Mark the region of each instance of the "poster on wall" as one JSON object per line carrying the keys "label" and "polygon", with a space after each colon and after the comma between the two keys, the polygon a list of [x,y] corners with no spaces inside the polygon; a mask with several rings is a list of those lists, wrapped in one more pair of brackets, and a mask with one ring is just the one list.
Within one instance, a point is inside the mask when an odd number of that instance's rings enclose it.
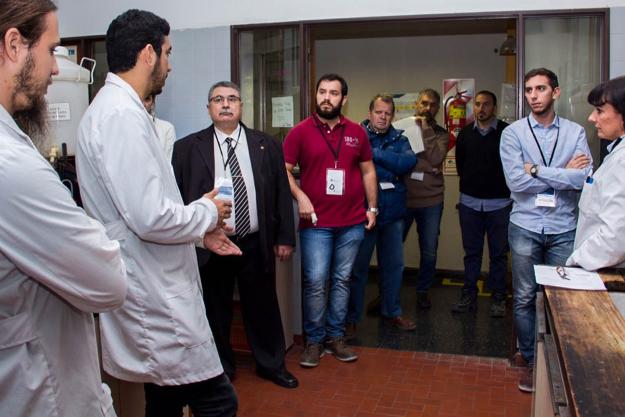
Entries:
{"label": "poster on wall", "polygon": [[443,173],[446,175],[457,175],[455,152],[455,147],[456,139],[461,129],[468,124],[473,123],[473,100],[475,93],[475,79],[445,79],[443,82],[442,108],[444,112],[444,119],[445,127],[448,131],[450,136],[448,152],[443,164]]}
{"label": "poster on wall", "polygon": [[395,120],[399,120],[414,116],[416,112],[416,102],[418,98],[418,93],[399,93],[397,94],[393,94],[393,97],[395,105]]}
{"label": "poster on wall", "polygon": [[293,96],[285,96],[283,97],[272,97],[272,127],[276,128],[283,127],[293,127]]}

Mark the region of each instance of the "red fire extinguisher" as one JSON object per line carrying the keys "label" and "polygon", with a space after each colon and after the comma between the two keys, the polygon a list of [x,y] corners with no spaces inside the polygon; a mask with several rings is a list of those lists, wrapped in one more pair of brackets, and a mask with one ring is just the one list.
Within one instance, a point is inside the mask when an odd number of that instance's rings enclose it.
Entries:
{"label": "red fire extinguisher", "polygon": [[456,139],[461,129],[466,125],[467,115],[467,102],[472,98],[464,94],[467,90],[463,91],[457,91],[455,95],[448,98],[445,102],[444,110],[445,112],[444,118],[446,127],[450,135],[448,149],[455,147]]}

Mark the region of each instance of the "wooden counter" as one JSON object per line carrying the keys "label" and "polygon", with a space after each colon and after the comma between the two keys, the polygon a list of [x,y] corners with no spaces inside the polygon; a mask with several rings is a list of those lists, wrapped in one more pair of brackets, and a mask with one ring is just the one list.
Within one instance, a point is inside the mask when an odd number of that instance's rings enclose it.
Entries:
{"label": "wooden counter", "polygon": [[[541,396],[543,405],[546,392],[541,392],[540,373],[546,371],[548,376],[553,415],[560,416],[594,417],[625,416],[625,320],[606,291],[583,291],[546,287],[544,293],[544,304],[537,300],[537,345],[537,349],[535,405],[540,406]],[[622,279],[621,275],[609,274],[601,274],[604,281]],[[534,412],[536,416],[549,415],[543,412],[539,413]]]}

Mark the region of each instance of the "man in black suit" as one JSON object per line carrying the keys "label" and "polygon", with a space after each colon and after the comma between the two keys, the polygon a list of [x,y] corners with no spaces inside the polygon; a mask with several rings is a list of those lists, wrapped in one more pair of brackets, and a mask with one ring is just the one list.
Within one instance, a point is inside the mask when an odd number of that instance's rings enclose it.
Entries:
{"label": "man in black suit", "polygon": [[230,342],[230,330],[232,318],[234,282],[237,278],[244,327],[255,361],[258,375],[286,388],[297,388],[298,380],[286,370],[284,338],[275,285],[275,256],[284,261],[290,257],[295,241],[293,206],[281,146],[274,138],[259,131],[249,129],[240,122],[242,109],[240,90],[236,84],[224,81],[212,85],[208,97],[208,113],[214,125],[175,142],[172,161],[177,182],[185,202],[191,202],[217,186],[227,184],[219,189],[224,198],[232,198],[234,203],[233,215],[225,223],[234,230],[231,239],[242,249],[242,257],[219,256],[202,249],[197,250],[207,315],[225,372],[232,378],[234,374],[234,357]]}

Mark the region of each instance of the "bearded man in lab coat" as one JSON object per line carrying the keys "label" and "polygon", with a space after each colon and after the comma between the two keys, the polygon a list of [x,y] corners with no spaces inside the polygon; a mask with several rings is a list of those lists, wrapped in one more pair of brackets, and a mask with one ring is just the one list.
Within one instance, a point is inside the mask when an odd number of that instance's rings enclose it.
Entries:
{"label": "bearded man in lab coat", "polygon": [[126,277],[119,244],[108,239],[101,224],[90,218],[77,206],[51,166],[35,147],[45,135],[47,109],[44,97],[52,76],[59,72],[53,51],[60,42],[55,4],[48,0],[0,0],[0,190],[0,340],[0,415],[27,417],[51,416],[76,417],[111,417],[115,415],[109,390],[101,384],[93,313],[120,307],[126,297]]}
{"label": "bearded man in lab coat", "polygon": [[230,214],[231,203],[211,199],[217,192],[210,193],[184,206],[171,167],[163,152],[153,123],[142,102],[148,95],[160,93],[170,68],[168,58],[172,48],[168,35],[170,28],[165,20],[147,11],[128,10],[110,23],[106,37],[107,60],[110,70],[104,87],[100,90],[79,125],[76,161],[83,201],[89,214],[104,223],[110,238],[120,241],[128,271],[129,289],[124,307],[101,316],[103,368],[111,375],[122,380],[145,383],[146,417],[180,415],[183,405],[189,405],[195,417],[236,415],[236,394],[221,365],[205,313],[194,245],[200,244],[221,255],[240,254],[240,250],[225,235],[221,227]]}

